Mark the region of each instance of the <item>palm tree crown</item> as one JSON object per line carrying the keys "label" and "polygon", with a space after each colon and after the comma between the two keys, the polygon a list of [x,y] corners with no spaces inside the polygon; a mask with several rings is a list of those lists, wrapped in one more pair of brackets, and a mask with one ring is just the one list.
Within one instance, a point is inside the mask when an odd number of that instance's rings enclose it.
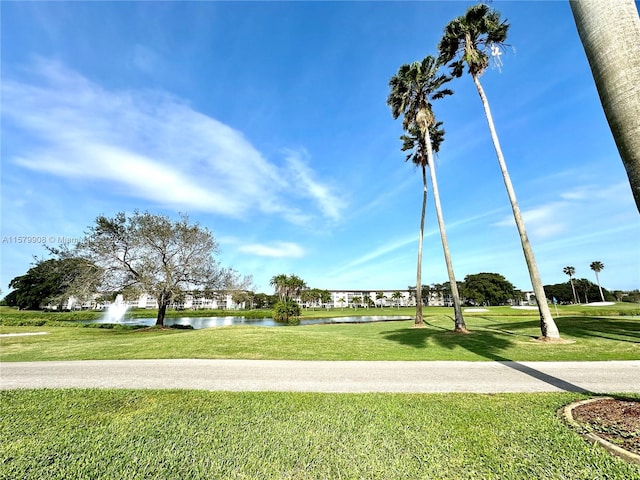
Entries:
{"label": "palm tree crown", "polygon": [[281,301],[293,300],[293,299],[298,297],[307,287],[306,282],[296,275],[279,274],[272,277],[269,284],[274,287],[275,293],[279,296]]}
{"label": "palm tree crown", "polygon": [[400,115],[404,115],[403,122],[403,128],[409,132],[412,125],[429,126],[435,122],[431,101],[453,94],[452,90],[442,87],[452,78],[443,74],[437,74],[438,66],[435,58],[429,55],[420,62],[415,62],[411,64],[403,64],[399,69],[397,74],[392,77],[389,83],[390,91],[387,102],[391,109],[393,118],[397,119]]}
{"label": "palm tree crown", "polygon": [[[450,64],[452,75],[458,77],[462,76],[464,64],[468,66],[469,73],[475,77],[480,76],[489,65],[489,61],[492,48],[504,48],[509,26],[506,20],[501,20],[499,13],[485,4],[479,4],[469,8],[466,13],[450,22],[446,27],[442,38],[438,46],[440,53],[439,62],[443,64]],[[457,56],[458,60],[452,62]]]}
{"label": "palm tree crown", "polygon": [[595,261],[590,264],[590,269],[597,273],[598,273],[604,269],[604,265],[602,262],[598,261]]}

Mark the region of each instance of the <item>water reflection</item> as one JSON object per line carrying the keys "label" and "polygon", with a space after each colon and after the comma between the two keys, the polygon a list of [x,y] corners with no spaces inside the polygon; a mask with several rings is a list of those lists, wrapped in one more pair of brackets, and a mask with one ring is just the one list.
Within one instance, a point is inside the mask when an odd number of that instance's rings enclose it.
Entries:
{"label": "water reflection", "polygon": [[[193,317],[165,318],[164,324],[167,326],[179,325],[184,326],[190,326],[196,329],[201,329],[215,327],[238,325],[263,326],[268,327],[284,326],[287,324],[275,322],[272,318],[250,318],[234,316],[226,316],[222,317]],[[301,319],[300,325],[328,324],[349,323],[366,323],[386,321],[393,321],[408,320],[411,318],[404,316],[374,316],[356,316],[336,317],[313,319]],[[115,323],[123,325],[136,326],[155,326],[156,318],[126,318],[116,322],[105,319],[96,320],[88,323]]]}

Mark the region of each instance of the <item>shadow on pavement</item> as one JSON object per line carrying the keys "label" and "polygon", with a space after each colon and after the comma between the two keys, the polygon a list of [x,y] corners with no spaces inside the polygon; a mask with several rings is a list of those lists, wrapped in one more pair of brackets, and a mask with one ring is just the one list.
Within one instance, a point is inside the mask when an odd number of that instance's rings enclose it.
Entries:
{"label": "shadow on pavement", "polygon": [[455,348],[463,348],[479,356],[496,362],[530,376],[564,391],[576,393],[591,393],[576,385],[502,356],[500,353],[514,343],[507,337],[512,336],[524,336],[530,338],[534,337],[492,327],[486,328],[480,327],[468,334],[455,334],[450,330],[425,321],[426,328],[406,328],[381,332],[387,339],[414,348],[427,348],[430,342],[451,350]]}

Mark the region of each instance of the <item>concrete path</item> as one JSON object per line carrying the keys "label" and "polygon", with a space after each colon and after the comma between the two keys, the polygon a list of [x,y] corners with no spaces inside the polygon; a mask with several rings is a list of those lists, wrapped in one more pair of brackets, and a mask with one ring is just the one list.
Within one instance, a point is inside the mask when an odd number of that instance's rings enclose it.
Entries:
{"label": "concrete path", "polygon": [[117,388],[140,389],[187,389],[235,391],[364,392],[408,392],[421,393],[444,392],[470,392],[487,393],[510,392],[546,392],[563,391],[605,393],[640,393],[640,361],[576,362],[473,362],[439,361],[431,362],[383,361],[377,362],[355,361],[199,360],[174,360],[66,361],[12,363],[0,363],[0,389],[33,388]]}

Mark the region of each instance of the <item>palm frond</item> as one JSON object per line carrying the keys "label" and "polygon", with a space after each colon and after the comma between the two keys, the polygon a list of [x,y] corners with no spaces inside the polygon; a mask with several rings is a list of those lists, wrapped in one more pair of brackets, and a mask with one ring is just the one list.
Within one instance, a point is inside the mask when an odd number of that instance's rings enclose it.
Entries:
{"label": "palm frond", "polygon": [[442,88],[446,83],[451,80],[450,76],[437,73],[440,65],[433,56],[427,56],[422,61],[401,65],[397,73],[389,81],[390,92],[387,98],[387,103],[390,107],[393,118],[396,119],[403,114],[403,127],[407,130],[410,125],[416,123],[419,112],[427,114],[425,118],[431,123],[433,116],[431,102],[453,93],[450,89]]}
{"label": "palm frond", "polygon": [[[409,152],[406,157],[406,161],[410,161],[417,166],[425,166],[429,164],[428,159],[428,149],[422,129],[416,124],[411,124],[407,130],[407,133],[401,136],[400,139],[403,143],[400,150]],[[431,124],[429,128],[429,136],[433,153],[439,152],[440,146],[444,140],[445,130],[442,128],[443,122],[439,121]]]}
{"label": "palm frond", "polygon": [[463,63],[467,65],[469,73],[475,76],[481,75],[489,65],[491,47],[504,48],[509,26],[506,20],[501,20],[499,12],[482,3],[469,7],[465,14],[454,19],[445,27],[443,36],[438,45],[439,54],[438,62],[449,65],[452,77],[460,77],[463,69]]}

